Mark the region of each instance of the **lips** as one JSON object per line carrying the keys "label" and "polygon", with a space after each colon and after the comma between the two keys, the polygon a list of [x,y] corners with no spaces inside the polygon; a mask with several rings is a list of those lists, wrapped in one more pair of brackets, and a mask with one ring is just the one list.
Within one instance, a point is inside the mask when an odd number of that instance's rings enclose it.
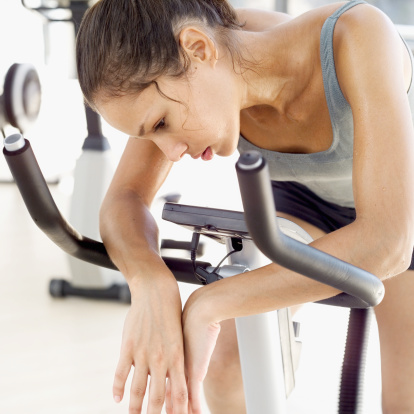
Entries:
{"label": "lips", "polygon": [[214,154],[211,148],[209,147],[203,151],[203,152],[196,155],[194,155],[190,156],[194,159],[198,159],[201,157],[204,161],[208,161],[212,159],[214,156]]}
{"label": "lips", "polygon": [[208,161],[212,160],[214,155],[212,150],[209,146],[201,155],[202,160],[207,161]]}

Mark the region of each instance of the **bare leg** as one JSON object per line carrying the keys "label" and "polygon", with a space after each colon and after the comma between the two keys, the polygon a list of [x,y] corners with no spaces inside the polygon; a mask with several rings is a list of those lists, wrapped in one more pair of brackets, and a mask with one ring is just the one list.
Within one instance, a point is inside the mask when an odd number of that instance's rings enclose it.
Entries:
{"label": "bare leg", "polygon": [[213,354],[210,363],[208,372],[204,382],[204,390],[207,403],[212,414],[224,414],[233,413],[242,414],[246,412],[245,405],[241,371],[237,341],[235,324],[234,320],[221,321],[221,331]]}
{"label": "bare leg", "polygon": [[379,331],[381,352],[383,414],[409,414],[414,413],[414,271],[408,271],[385,282],[385,297],[382,303],[375,308]]}

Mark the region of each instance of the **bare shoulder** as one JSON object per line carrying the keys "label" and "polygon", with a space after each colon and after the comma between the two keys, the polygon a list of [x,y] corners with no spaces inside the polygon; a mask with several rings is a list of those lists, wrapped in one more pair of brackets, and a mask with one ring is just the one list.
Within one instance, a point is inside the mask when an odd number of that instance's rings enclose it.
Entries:
{"label": "bare shoulder", "polygon": [[244,30],[251,31],[259,31],[268,30],[282,23],[292,20],[292,17],[287,14],[279,12],[262,10],[256,9],[245,8],[236,9],[237,16],[240,23],[244,24]]}
{"label": "bare shoulder", "polygon": [[408,52],[392,21],[380,10],[368,4],[361,4],[350,9],[339,18],[336,25],[334,35],[334,52],[337,75],[345,96],[348,90],[358,88],[362,90],[369,85],[386,87],[383,80],[387,79],[390,83],[395,82],[394,86],[400,85],[403,89],[407,90],[407,81],[410,77],[408,63],[410,59]]}
{"label": "bare shoulder", "polygon": [[358,39],[363,42],[375,42],[379,43],[382,39],[387,39],[387,42],[398,40],[398,43],[401,44],[401,40],[399,37],[394,25],[389,17],[379,9],[369,4],[360,4],[353,7],[341,15],[335,27],[335,40],[340,43],[342,39],[347,42]]}

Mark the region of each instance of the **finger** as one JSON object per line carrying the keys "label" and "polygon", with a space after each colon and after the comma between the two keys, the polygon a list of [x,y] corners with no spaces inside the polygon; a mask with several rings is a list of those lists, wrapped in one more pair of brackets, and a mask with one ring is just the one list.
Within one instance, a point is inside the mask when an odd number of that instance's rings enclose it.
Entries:
{"label": "finger", "polygon": [[171,374],[169,379],[171,390],[170,394],[171,394],[170,398],[172,402],[174,409],[173,414],[188,414],[188,390],[186,381],[184,373],[184,369],[182,369],[181,372],[175,372]]}
{"label": "finger", "polygon": [[122,399],[124,395],[124,390],[127,379],[132,366],[132,362],[129,358],[124,358],[121,356],[116,369],[114,378],[113,387],[113,397],[115,402],[119,403]]}
{"label": "finger", "polygon": [[148,369],[141,369],[135,368],[133,378],[131,383],[130,398],[129,408],[131,413],[141,413],[142,409],[143,401],[145,396],[148,378]]}
{"label": "finger", "polygon": [[191,413],[194,414],[202,414],[201,402],[202,382],[197,380],[190,380],[188,384],[189,401],[189,405],[191,409]]}
{"label": "finger", "polygon": [[148,407],[147,414],[160,414],[165,401],[166,385],[166,372],[158,371],[151,372],[151,377],[149,390],[148,403]]}
{"label": "finger", "polygon": [[173,414],[173,403],[171,399],[171,380],[169,379],[167,379],[166,392],[165,404],[166,412],[168,414]]}

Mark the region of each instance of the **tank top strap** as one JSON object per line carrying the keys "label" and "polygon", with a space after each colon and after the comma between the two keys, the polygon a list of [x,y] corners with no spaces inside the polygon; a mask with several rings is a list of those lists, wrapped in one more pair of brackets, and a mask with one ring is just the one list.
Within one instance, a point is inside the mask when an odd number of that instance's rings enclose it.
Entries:
{"label": "tank top strap", "polygon": [[345,12],[355,6],[359,4],[363,4],[367,2],[363,0],[351,0],[345,4],[333,13],[329,18],[329,19],[336,20]]}
{"label": "tank top strap", "polygon": [[354,0],[345,4],[338,9],[330,16],[326,20],[322,28],[320,39],[320,55],[325,93],[333,129],[333,148],[338,144],[338,134],[341,127],[341,122],[344,113],[349,112],[350,108],[341,90],[337,77],[334,59],[333,40],[334,28],[339,17],[348,10],[357,5],[367,3],[362,0]]}

